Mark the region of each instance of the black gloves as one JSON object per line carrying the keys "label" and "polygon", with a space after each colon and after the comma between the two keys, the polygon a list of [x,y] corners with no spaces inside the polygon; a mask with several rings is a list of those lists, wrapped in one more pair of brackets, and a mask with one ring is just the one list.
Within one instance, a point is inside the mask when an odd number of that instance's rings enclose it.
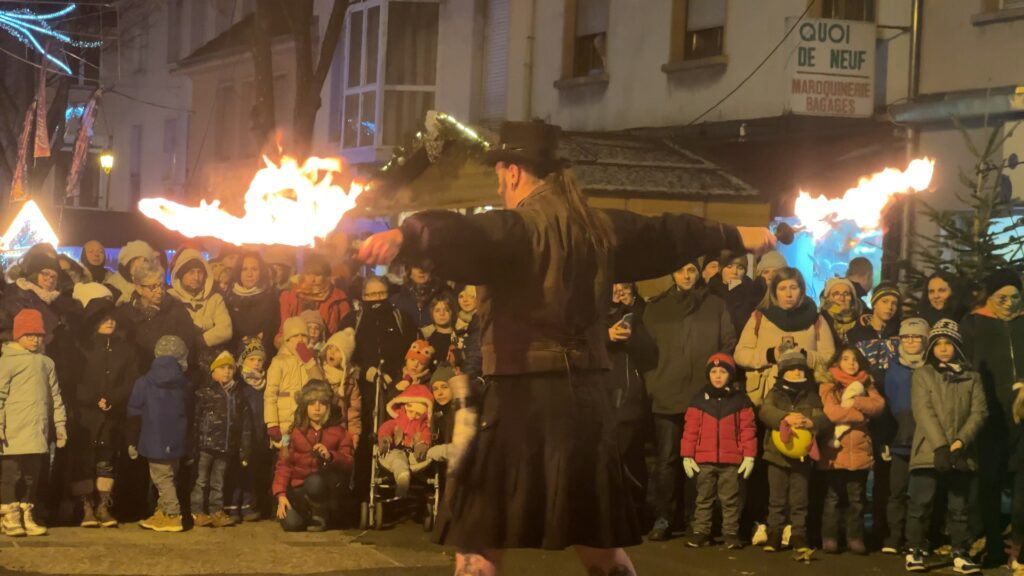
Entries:
{"label": "black gloves", "polygon": [[941,473],[949,472],[953,468],[952,461],[952,457],[948,445],[944,445],[934,449],[934,464],[935,470]]}

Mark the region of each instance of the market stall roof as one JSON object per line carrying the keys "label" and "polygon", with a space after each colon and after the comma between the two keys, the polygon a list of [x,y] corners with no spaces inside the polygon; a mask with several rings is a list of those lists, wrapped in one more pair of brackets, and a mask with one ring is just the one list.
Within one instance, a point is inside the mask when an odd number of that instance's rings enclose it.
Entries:
{"label": "market stall roof", "polygon": [[[561,138],[559,155],[571,161],[574,173],[584,192],[592,198],[662,201],[731,202],[765,202],[757,190],[743,180],[709,160],[664,138],[608,132],[565,132]],[[449,142],[434,163],[426,162],[424,149],[410,155],[400,176],[373,196],[373,212],[411,211],[427,208],[459,208],[498,204],[497,181],[493,168],[483,163],[458,142]]]}

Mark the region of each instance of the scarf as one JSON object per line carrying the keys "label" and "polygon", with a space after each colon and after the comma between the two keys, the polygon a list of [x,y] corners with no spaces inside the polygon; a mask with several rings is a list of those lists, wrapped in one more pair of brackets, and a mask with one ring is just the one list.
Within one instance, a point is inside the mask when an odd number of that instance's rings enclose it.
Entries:
{"label": "scarf", "polygon": [[1010,322],[1020,316],[1024,310],[1019,311],[1009,318],[1001,318],[990,308],[986,304],[973,310],[971,313],[1006,322]]}
{"label": "scarf", "polygon": [[266,372],[261,370],[255,371],[242,371],[241,373],[243,381],[253,389],[259,391],[264,389],[266,385]]}
{"label": "scarf", "polygon": [[308,301],[319,302],[323,302],[329,297],[333,290],[333,285],[329,282],[319,289],[314,288],[307,282],[303,280],[294,284],[294,289],[300,299]]}
{"label": "scarf", "polygon": [[35,293],[42,301],[48,305],[53,303],[59,296],[59,292],[46,290],[24,278],[18,278],[16,282],[17,287],[23,290]]}
{"label": "scarf", "polygon": [[704,394],[707,399],[720,399],[728,397],[732,394],[731,386],[729,385],[722,388],[717,388],[709,383],[704,386]]}
{"label": "scarf", "polygon": [[467,325],[472,321],[475,315],[475,310],[471,312],[467,312],[460,309],[457,315],[457,321]]}
{"label": "scarf", "polygon": [[898,349],[899,361],[902,365],[912,369],[917,369],[922,367],[925,363],[925,351],[923,346],[922,351],[916,354],[910,354],[905,351],[904,347],[900,346]]}
{"label": "scarf", "polygon": [[222,388],[224,392],[229,393],[236,387],[236,382],[233,378],[229,383],[225,384],[216,383]]}
{"label": "scarf", "polygon": [[943,373],[948,373],[956,375],[963,373],[965,370],[964,364],[960,362],[941,362],[934,358],[934,356],[929,359],[929,363],[933,365],[938,372]]}
{"label": "scarf", "polygon": [[251,288],[244,288],[239,282],[232,285],[231,291],[234,294],[241,297],[248,297],[260,295],[265,292],[266,288],[258,285]]}
{"label": "scarf", "polygon": [[326,380],[331,387],[337,391],[337,390],[341,388],[344,382],[346,374],[345,370],[330,365],[325,362],[323,365],[323,369]]}
{"label": "scarf", "polygon": [[829,301],[823,308],[823,309],[833,321],[833,327],[840,340],[846,342],[846,335],[850,329],[856,326],[857,320],[856,314],[852,306],[845,310],[841,309],[839,304],[834,302]]}
{"label": "scarf", "polygon": [[87,262],[83,262],[84,267],[87,269],[93,281],[100,283],[104,283],[107,275],[111,273],[104,265],[92,265]]}
{"label": "scarf", "polygon": [[802,303],[789,310],[784,310],[773,303],[763,310],[763,314],[782,331],[787,333],[800,332],[808,329],[814,325],[818,317],[817,309],[814,303],[809,299],[805,298]]}

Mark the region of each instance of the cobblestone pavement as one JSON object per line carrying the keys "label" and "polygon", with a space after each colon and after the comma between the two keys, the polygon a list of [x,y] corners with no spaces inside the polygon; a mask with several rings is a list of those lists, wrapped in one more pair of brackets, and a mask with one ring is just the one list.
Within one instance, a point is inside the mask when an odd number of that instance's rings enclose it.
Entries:
{"label": "cobblestone pavement", "polygon": [[[451,574],[452,552],[430,543],[427,535],[414,523],[379,532],[343,531],[290,534],[282,532],[274,522],[258,522],[225,529],[197,529],[178,534],[156,534],[129,524],[116,529],[55,528],[47,537],[15,539],[0,537],[0,570],[8,574],[105,575],[221,575],[308,574],[441,576]],[[684,574],[688,576],[859,576],[903,574],[901,558],[876,554],[866,557],[816,555],[810,564],[794,562],[789,554],[767,554],[758,549],[727,551],[722,548],[688,549],[681,538],[666,542],[646,543],[630,550],[640,575]],[[585,574],[572,552],[514,551],[508,554],[505,574],[548,574],[568,576]],[[948,568],[939,568],[930,574],[953,574]],[[1010,575],[1004,570],[988,570],[985,574]]]}

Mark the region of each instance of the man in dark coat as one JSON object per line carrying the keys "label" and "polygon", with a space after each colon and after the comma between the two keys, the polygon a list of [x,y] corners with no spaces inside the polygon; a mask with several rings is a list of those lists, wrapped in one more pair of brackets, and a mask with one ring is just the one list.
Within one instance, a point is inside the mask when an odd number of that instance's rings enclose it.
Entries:
{"label": "man in dark coat", "polygon": [[407,218],[401,228],[371,236],[360,250],[360,259],[371,264],[388,263],[399,255],[412,261],[434,260],[438,275],[477,286],[482,330],[483,375],[488,379],[479,402],[479,432],[452,472],[437,523],[437,541],[457,547],[456,570],[494,573],[499,549],[513,547],[557,549],[573,546],[590,573],[635,574],[623,547],[640,543],[640,534],[624,482],[605,376],[609,366],[605,312],[613,281],[632,281],[667,274],[689,258],[727,248],[761,251],[774,244],[768,229],[739,229],[683,214],[649,218],[622,211],[592,211],[572,177],[556,157],[559,128],[539,122],[512,122],[502,125],[501,144],[492,152],[505,209],[467,216],[445,211],[425,211]]}
{"label": "man in dark coat", "polygon": [[124,327],[127,332],[128,340],[136,345],[140,364],[140,374],[148,371],[153,360],[153,351],[157,342],[162,336],[171,335],[179,337],[185,343],[190,354],[189,367],[195,367],[196,363],[198,331],[183,304],[167,295],[164,270],[157,264],[148,261],[136,267],[133,278],[135,292],[128,303],[121,305],[118,309],[118,320]]}

